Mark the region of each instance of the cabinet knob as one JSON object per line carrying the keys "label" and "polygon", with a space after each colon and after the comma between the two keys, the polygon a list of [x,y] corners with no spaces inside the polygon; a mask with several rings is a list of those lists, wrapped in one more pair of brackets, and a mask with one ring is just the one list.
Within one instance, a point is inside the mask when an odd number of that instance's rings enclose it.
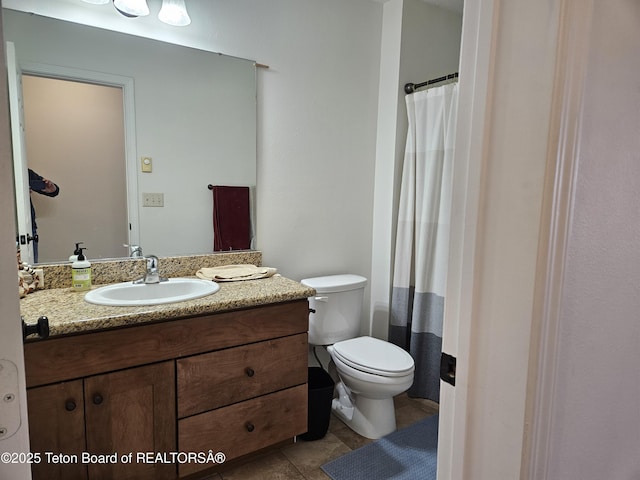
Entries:
{"label": "cabinet knob", "polygon": [[76,404],[74,400],[67,400],[65,403],[65,410],[69,412],[71,412],[75,410],[76,408]]}
{"label": "cabinet knob", "polygon": [[104,399],[103,398],[101,394],[95,394],[93,397],[93,402],[95,405],[99,405],[102,404]]}
{"label": "cabinet knob", "polygon": [[249,377],[253,377],[255,375],[255,371],[252,368],[248,367],[245,370],[246,375]]}
{"label": "cabinet knob", "polygon": [[255,427],[251,422],[247,422],[246,425],[245,425],[248,432],[253,432],[255,428]]}

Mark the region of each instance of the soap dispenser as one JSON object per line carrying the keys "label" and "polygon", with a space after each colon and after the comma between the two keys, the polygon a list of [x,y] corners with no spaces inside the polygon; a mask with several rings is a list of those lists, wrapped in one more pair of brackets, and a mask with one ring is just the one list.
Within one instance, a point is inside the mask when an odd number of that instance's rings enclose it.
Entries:
{"label": "soap dispenser", "polygon": [[91,263],[84,257],[83,251],[86,248],[77,246],[78,253],[77,258],[72,264],[72,288],[77,291],[89,290],[92,284],[91,279]]}
{"label": "soap dispenser", "polygon": [[74,262],[78,260],[78,256],[82,253],[82,249],[79,247],[84,243],[82,242],[78,242],[80,243],[75,243],[75,249],[73,253],[74,254],[69,257],[69,262]]}

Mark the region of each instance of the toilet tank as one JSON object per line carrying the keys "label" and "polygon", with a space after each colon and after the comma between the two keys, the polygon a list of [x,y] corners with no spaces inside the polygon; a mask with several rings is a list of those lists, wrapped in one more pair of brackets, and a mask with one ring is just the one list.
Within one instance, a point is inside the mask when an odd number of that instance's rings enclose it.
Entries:
{"label": "toilet tank", "polygon": [[360,318],[362,309],[364,289],[367,282],[366,278],[358,275],[348,274],[342,274],[303,279],[301,283],[316,290],[316,295],[309,298],[310,309],[308,342],[313,345],[329,345],[344,340],[360,336]]}

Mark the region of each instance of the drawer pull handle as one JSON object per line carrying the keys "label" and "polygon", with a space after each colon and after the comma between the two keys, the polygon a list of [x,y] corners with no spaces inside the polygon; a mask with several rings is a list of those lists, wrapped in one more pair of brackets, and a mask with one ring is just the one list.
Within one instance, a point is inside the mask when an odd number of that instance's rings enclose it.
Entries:
{"label": "drawer pull handle", "polygon": [[67,400],[65,404],[65,410],[69,412],[71,412],[75,410],[76,408],[76,404],[74,400]]}
{"label": "drawer pull handle", "polygon": [[245,370],[246,375],[249,377],[253,377],[255,375],[255,371],[252,368],[248,367]]}
{"label": "drawer pull handle", "polygon": [[102,395],[98,394],[95,394],[93,398],[93,402],[95,405],[99,405],[102,404],[104,399],[103,399]]}
{"label": "drawer pull handle", "polygon": [[255,428],[255,427],[251,422],[247,422],[246,424],[246,428],[248,432],[253,432]]}

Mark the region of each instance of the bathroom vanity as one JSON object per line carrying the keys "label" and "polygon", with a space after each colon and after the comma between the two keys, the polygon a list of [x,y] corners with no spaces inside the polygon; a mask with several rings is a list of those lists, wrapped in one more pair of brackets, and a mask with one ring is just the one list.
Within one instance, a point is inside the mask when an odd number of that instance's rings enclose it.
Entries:
{"label": "bathroom vanity", "polygon": [[[308,298],[315,291],[280,276],[261,280],[223,284],[219,293],[193,301],[153,307],[104,307],[86,304],[80,295],[69,290],[37,292],[46,306],[47,294],[51,297],[49,312],[52,338],[25,342],[25,358],[31,445],[31,451],[41,453],[42,462],[33,465],[34,479],[108,478],[169,479],[180,477],[198,478],[198,472],[210,471],[218,462],[236,459],[304,433],[307,428],[307,362]],[[23,310],[35,310],[35,296]]]}

